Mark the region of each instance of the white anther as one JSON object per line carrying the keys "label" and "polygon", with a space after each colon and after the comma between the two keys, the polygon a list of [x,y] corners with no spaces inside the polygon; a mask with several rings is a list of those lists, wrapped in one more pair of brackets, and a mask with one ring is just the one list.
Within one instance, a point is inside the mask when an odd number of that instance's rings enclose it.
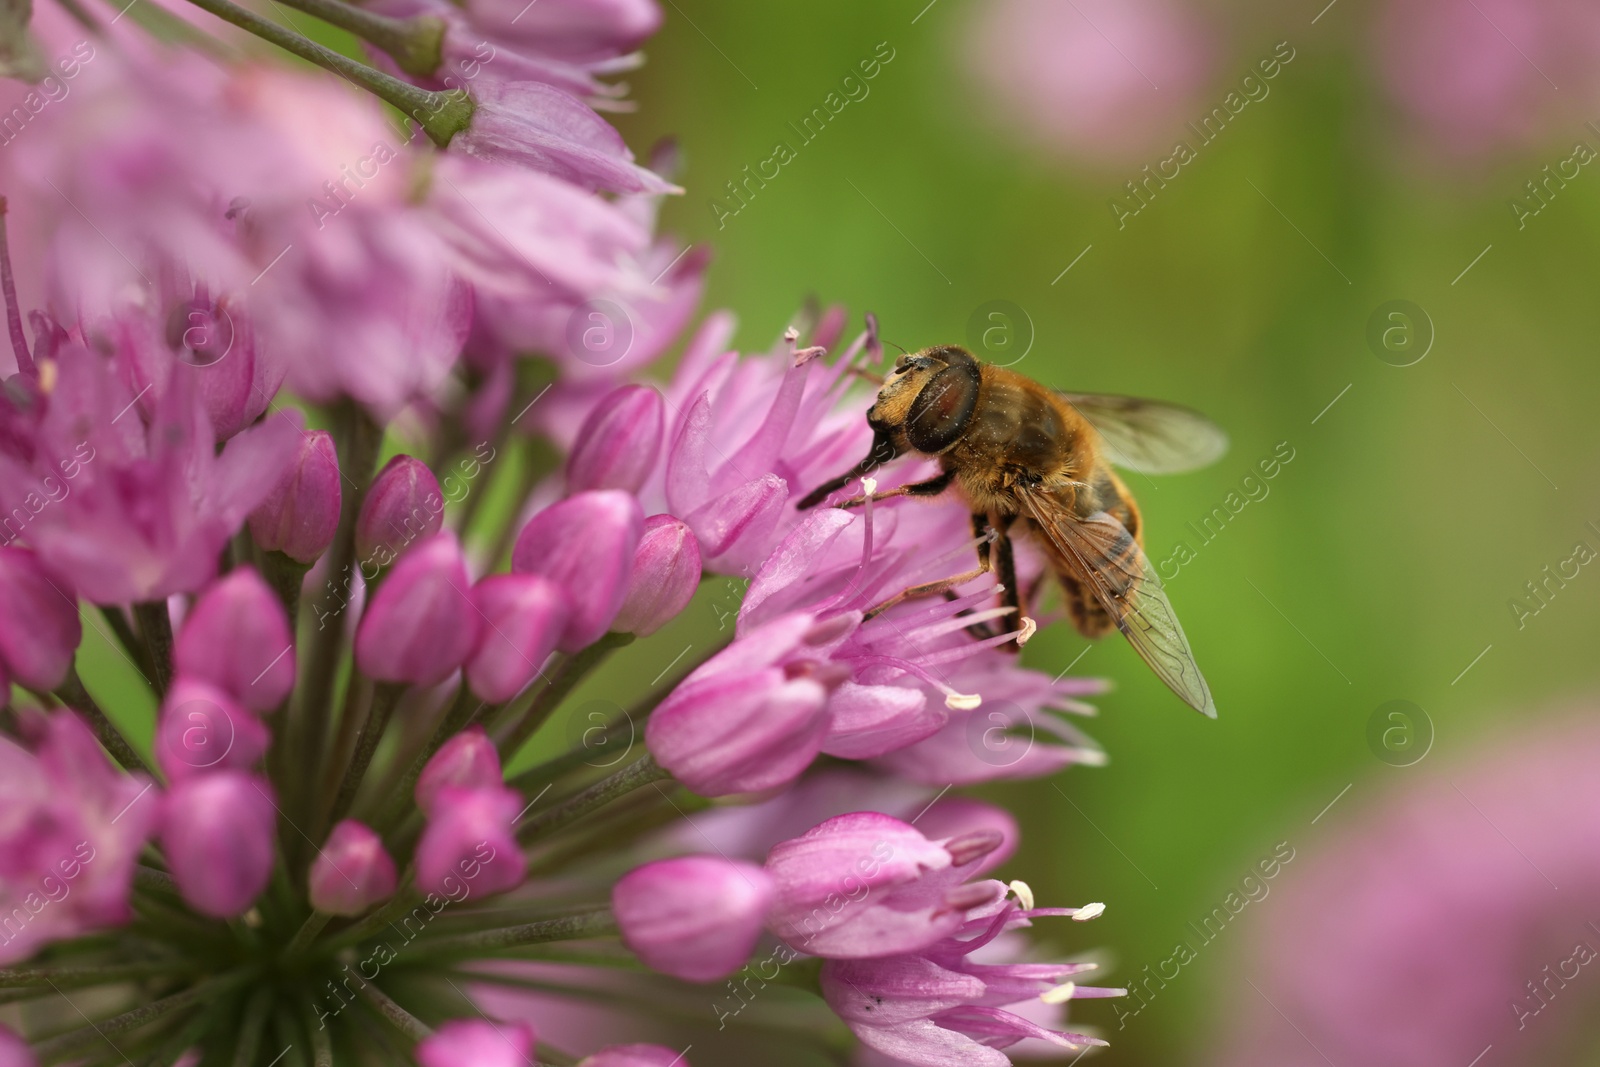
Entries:
{"label": "white anther", "polygon": [[1039,999],[1048,1004],[1059,1004],[1067,1002],[1073,998],[1076,989],[1075,982],[1067,982],[1040,993]]}
{"label": "white anther", "polygon": [[982,699],[980,694],[964,694],[952,692],[946,695],[945,702],[948,709],[961,711],[973,710],[981,706]]}
{"label": "white anther", "polygon": [[877,490],[878,483],[875,478],[865,477],[862,480],[862,488],[864,496],[871,496],[875,494]]}
{"label": "white anther", "polygon": [[1077,909],[1071,917],[1074,921],[1088,921],[1098,917],[1106,911],[1106,905],[1102,902],[1096,902]]}
{"label": "white anther", "polygon": [[1037,631],[1038,627],[1034,619],[1025,616],[1022,620],[1021,629],[1017,632],[1016,642],[1019,647],[1025,645]]}
{"label": "white anther", "polygon": [[1013,880],[1008,887],[1017,898],[1023,910],[1032,910],[1035,905],[1035,898],[1030,886],[1022,880]]}

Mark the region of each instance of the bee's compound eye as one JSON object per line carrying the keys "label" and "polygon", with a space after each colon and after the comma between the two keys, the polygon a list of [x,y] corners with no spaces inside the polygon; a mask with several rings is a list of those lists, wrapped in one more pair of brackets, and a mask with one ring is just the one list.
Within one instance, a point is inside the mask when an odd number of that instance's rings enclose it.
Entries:
{"label": "bee's compound eye", "polygon": [[912,362],[912,357],[908,356],[902,356],[895,362],[894,369],[894,373],[903,373],[910,369]]}

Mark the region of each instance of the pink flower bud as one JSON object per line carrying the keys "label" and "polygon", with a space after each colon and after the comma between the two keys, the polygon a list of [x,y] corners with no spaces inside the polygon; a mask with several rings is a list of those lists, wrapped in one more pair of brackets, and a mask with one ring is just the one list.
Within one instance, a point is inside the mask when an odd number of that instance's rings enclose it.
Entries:
{"label": "pink flower bud", "polygon": [[267,727],[224,692],[205,680],[181,677],[173,683],[163,701],[153,748],[157,762],[169,780],[174,782],[221,769],[249,770],[263,754],[271,741]]}
{"label": "pink flower bud", "polygon": [[416,852],[417,884],[420,889],[458,901],[471,896],[491,895],[520,886],[526,874],[527,862],[515,838],[514,823],[526,804],[520,795],[508,788],[494,786],[474,788],[446,787],[435,796],[426,827]]}
{"label": "pink flower bud", "polygon": [[483,1019],[449,1020],[416,1046],[415,1056],[420,1067],[524,1067],[535,1062],[533,1057],[536,1035],[532,1027],[525,1022],[496,1023]]}
{"label": "pink flower bud", "polygon": [[567,654],[578,651],[604,636],[624,599],[636,549],[643,532],[643,513],[636,498],[616,489],[579,493],[542,510],[529,521],[517,538],[512,561],[514,572],[546,575],[562,586],[573,609],[558,648]]}
{"label": "pink flower bud", "polygon": [[0,659],[12,679],[27,687],[45,691],[52,690],[63,682],[83,635],[73,588],[50,573],[33,550],[0,546]]}
{"label": "pink flower bud", "polygon": [[209,681],[252,711],[263,712],[279,706],[294,686],[296,665],[293,642],[283,604],[253,569],[241,566],[207,587],[185,619],[175,642],[174,659],[177,673],[195,679]]}
{"label": "pink flower bud", "polygon": [[481,619],[470,598],[470,582],[456,536],[449,531],[436,535],[407,552],[375,592],[362,617],[355,640],[355,658],[361,671],[375,680],[423,685],[437,685],[462,665],[477,639]]}
{"label": "pink flower bud", "polygon": [[654,515],[646,520],[643,535],[635,554],[632,572],[624,600],[611,629],[647,637],[684,609],[692,598],[700,581],[702,568],[699,544],[694,534],[686,524],[671,515]]}
{"label": "pink flower bud", "polygon": [[534,679],[562,636],[570,613],[567,597],[559,585],[545,577],[529,574],[503,574],[486,577],[473,588],[472,598],[482,618],[478,641],[464,668],[472,692],[485,702],[500,703],[511,699]]}
{"label": "pink flower bud", "polygon": [[0,1067],[37,1067],[37,1061],[24,1040],[13,1031],[0,1024]]}
{"label": "pink flower bud", "polygon": [[246,911],[268,883],[273,865],[276,812],[270,783],[241,771],[227,770],[185,779],[174,784],[165,797],[161,842],[173,876],[184,900],[199,912],[217,918],[231,918]]}
{"label": "pink flower bud", "polygon": [[682,1052],[658,1045],[631,1044],[606,1047],[580,1061],[577,1067],[690,1067]]}
{"label": "pink flower bud", "polygon": [[687,981],[710,982],[731,975],[746,963],[759,937],[774,894],[771,878],[763,869],[752,864],[707,856],[688,856],[649,863],[624,875],[612,889],[612,909],[624,942],[649,968]]}
{"label": "pink flower bud", "polygon": [[375,478],[363,502],[356,522],[355,541],[359,559],[383,567],[388,566],[412,544],[427,539],[442,528],[444,499],[437,480],[429,468],[419,460],[404,454],[392,458]]}
{"label": "pink flower bud", "polygon": [[637,493],[655,468],[660,456],[664,422],[662,397],[656,389],[642,385],[628,385],[619,388],[600,400],[591,411],[580,430],[567,464],[567,487],[569,493],[607,489],[617,489]]}
{"label": "pink flower bud", "polygon": [[450,738],[426,764],[415,786],[415,799],[420,810],[431,816],[434,800],[445,787],[472,788],[499,786],[503,784],[503,774],[497,751],[483,727],[475,725]]}
{"label": "pink flower bud", "polygon": [[257,545],[265,550],[281,552],[303,564],[314,563],[332,543],[339,521],[342,497],[341,478],[333,439],[326,431],[302,433],[296,457],[277,486],[249,517],[250,531]]}
{"label": "pink flower bud", "polygon": [[347,819],[337,823],[310,871],[309,880],[310,901],[315,909],[326,914],[349,916],[359,916],[372,905],[393,895],[397,881],[395,864],[386,851],[378,834],[362,823]]}

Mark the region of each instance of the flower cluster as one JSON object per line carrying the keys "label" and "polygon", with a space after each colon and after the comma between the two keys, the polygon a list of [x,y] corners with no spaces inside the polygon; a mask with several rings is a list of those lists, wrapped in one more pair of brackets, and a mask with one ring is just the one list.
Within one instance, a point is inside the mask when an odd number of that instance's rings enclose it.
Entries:
{"label": "flower cluster", "polygon": [[[806,314],[764,353],[731,352],[732,316],[707,316],[667,381],[640,372],[689,328],[707,257],[654,234],[657,199],[673,191],[670,145],[639,166],[600,112],[625,103],[616,82],[661,18],[652,0],[291,2],[362,39],[369,62],[329,51],[226,0],[196,0],[192,12],[123,21],[67,5],[20,16],[18,56],[61,54],[89,20],[101,58],[79,72],[71,106],[42,112],[0,163],[0,258],[11,359],[0,408],[0,925],[0,1066],[132,1058],[133,1062],[490,1067],[534,1062],[637,1067],[684,1064],[683,1032],[708,1063],[771,1031],[773,1011],[829,1055],[858,1044],[904,1064],[1008,1064],[1007,1048],[1078,1050],[1099,1040],[1063,1029],[1067,1001],[1121,992],[1075,985],[1088,964],[1037,962],[1020,932],[1042,917],[1092,918],[1101,908],[1037,909],[1028,886],[987,877],[1019,844],[1005,811],[943,794],[954,785],[1048,774],[1104,755],[1071,721],[1099,684],[1022,668],[991,580],[873,612],[900,590],[970,568],[975,536],[961,507],[889,505],[798,511],[795,502],[866,454],[864,364],[880,355],[874,324],[849,339],[842,308]],[[627,646],[669,626],[701,636],[628,709],[595,716],[572,699],[598,671],[629,672]],[[152,725],[81,649],[85,626],[157,707]],[[281,45],[334,74],[271,63],[221,23]],[[719,605],[690,611],[707,584],[730,590]],[[1031,598],[1044,568],[1018,559]],[[709,1003],[685,984],[726,982]]]}

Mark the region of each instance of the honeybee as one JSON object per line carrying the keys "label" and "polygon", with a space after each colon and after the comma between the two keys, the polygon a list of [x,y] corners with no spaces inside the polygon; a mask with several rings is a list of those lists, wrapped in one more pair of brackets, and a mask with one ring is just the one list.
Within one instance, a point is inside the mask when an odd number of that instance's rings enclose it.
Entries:
{"label": "honeybee", "polygon": [[1151,474],[1180,472],[1210,464],[1227,449],[1226,433],[1202,415],[1182,406],[1121,396],[1064,393],[1008,369],[981,363],[960,346],[935,346],[902,356],[882,384],[867,417],[875,436],[869,454],[851,470],[811,491],[797,506],[810,509],[852,481],[909,452],[938,458],[942,469],[936,477],[881,492],[869,480],[867,494],[838,503],[845,508],[897,496],[934,497],[953,489],[969,506],[978,543],[978,569],[906,590],[871,610],[876,615],[909,597],[944,593],[995,569],[1020,643],[1033,633],[1034,623],[1025,614],[1015,573],[1011,536],[1026,536],[1041,548],[1062,589],[1069,616],[1081,635],[1097,639],[1116,627],[1155,674],[1187,704],[1211,718],[1217,716],[1212,697],[1156,571],[1143,551],[1140,508],[1111,465]]}

